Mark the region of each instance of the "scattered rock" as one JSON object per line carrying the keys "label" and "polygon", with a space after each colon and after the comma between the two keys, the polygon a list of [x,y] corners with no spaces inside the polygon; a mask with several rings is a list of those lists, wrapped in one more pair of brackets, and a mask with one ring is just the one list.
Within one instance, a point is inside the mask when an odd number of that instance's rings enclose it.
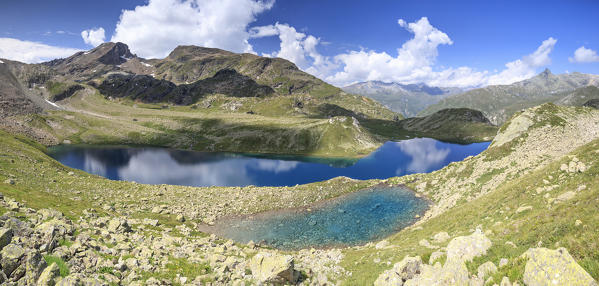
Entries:
{"label": "scattered rock", "polygon": [[114,218],[109,221],[109,222],[107,227],[108,231],[115,233],[121,233],[130,232],[131,228],[125,219],[119,218]]}
{"label": "scattered rock", "polygon": [[375,245],[375,249],[382,249],[388,246],[389,244],[390,243],[386,240],[383,240],[379,242]]}
{"label": "scattered rock", "polygon": [[533,208],[532,206],[524,205],[522,206],[520,206],[516,211],[516,213],[521,213],[528,210],[532,210]]}
{"label": "scattered rock", "polygon": [[258,253],[250,260],[249,265],[252,273],[257,280],[263,283],[278,283],[280,284],[287,283],[295,284],[299,277],[299,272],[294,269],[294,261],[292,256],[288,255],[280,255],[268,253]]}
{"label": "scattered rock", "polygon": [[457,237],[451,240],[447,247],[447,260],[458,260],[471,261],[475,257],[486,254],[486,251],[491,247],[492,243],[484,234],[481,229],[477,229],[474,233],[468,236]]}
{"label": "scattered rock", "polygon": [[446,241],[450,238],[449,234],[446,232],[439,232],[433,236],[433,241],[436,243],[442,243]]}
{"label": "scattered rock", "polygon": [[576,195],[576,193],[572,191],[568,191],[566,192],[561,194],[557,197],[555,201],[558,202],[564,202],[569,200],[575,197]]}
{"label": "scattered rock", "polygon": [[576,220],[575,222],[575,226],[579,226],[582,225],[582,221],[580,220]]}
{"label": "scattered rock", "polygon": [[19,245],[13,243],[9,244],[0,251],[1,258],[0,259],[0,264],[4,273],[9,277],[10,277],[13,271],[20,265],[20,261],[25,254],[25,250]]}
{"label": "scattered rock", "polygon": [[436,249],[440,247],[430,244],[429,240],[423,239],[419,241],[419,245],[430,249]]}
{"label": "scattered rock", "polygon": [[13,236],[13,230],[9,228],[0,228],[0,250],[1,250],[7,245],[10,243]]}
{"label": "scattered rock", "polygon": [[478,278],[484,279],[486,277],[491,274],[495,273],[497,270],[497,268],[493,262],[488,261],[480,265],[477,270],[477,274]]}
{"label": "scattered rock", "polygon": [[499,266],[500,268],[508,264],[509,260],[508,262],[508,259],[504,258],[501,258],[499,262]]}
{"label": "scattered rock", "polygon": [[392,269],[386,271],[381,274],[374,283],[375,286],[394,285],[403,285],[404,281],[414,278],[415,275],[420,274],[422,264],[422,260],[419,256],[413,257],[406,256],[403,260],[395,264]]}
{"label": "scattered rock", "polygon": [[[45,269],[44,269],[39,278],[37,284],[39,286],[53,286],[57,284],[57,282],[60,278],[60,270],[57,264],[56,263],[52,263],[52,264]],[[77,285],[79,284],[71,283],[73,284],[68,284],[68,279],[65,278],[60,285]]]}
{"label": "scattered rock", "polygon": [[525,268],[523,279],[524,283],[530,286],[551,284],[556,285],[598,285],[596,281],[579,265],[575,261],[565,248],[559,248],[556,250],[552,250],[545,248],[531,248],[522,255],[528,259]]}
{"label": "scattered rock", "polygon": [[429,264],[432,265],[433,265],[435,261],[444,256],[445,254],[444,252],[436,251],[434,252],[433,252],[429,258]]}

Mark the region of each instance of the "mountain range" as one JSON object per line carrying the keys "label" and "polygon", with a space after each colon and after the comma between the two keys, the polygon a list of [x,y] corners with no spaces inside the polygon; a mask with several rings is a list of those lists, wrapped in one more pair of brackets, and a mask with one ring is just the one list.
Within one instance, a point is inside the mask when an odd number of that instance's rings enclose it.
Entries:
{"label": "mountain range", "polygon": [[464,107],[482,111],[485,116],[493,123],[498,125],[503,123],[519,110],[550,102],[568,105],[578,102],[574,98],[580,98],[581,93],[592,93],[593,89],[576,91],[580,88],[586,88],[599,85],[599,75],[577,73],[553,74],[547,69],[534,77],[508,85],[495,85],[474,89],[445,98],[429,106],[418,114],[421,116],[425,116],[446,108],[459,108]]}
{"label": "mountain range", "polygon": [[428,106],[435,103],[444,98],[464,91],[460,88],[442,87],[435,87],[427,85],[423,83],[417,84],[403,84],[391,82],[373,81],[367,81],[354,84],[341,88],[348,93],[357,94],[371,98],[379,102],[394,111],[402,114],[406,117],[411,117],[416,115]]}
{"label": "mountain range", "polygon": [[[51,100],[62,100],[86,86],[95,88],[107,97],[128,99],[146,103],[168,103],[176,105],[189,105],[194,104],[210,95],[219,95],[231,98],[251,98],[255,100],[252,111],[240,107],[239,112],[261,112],[281,115],[323,118],[340,115],[350,115],[366,119],[392,119],[398,115],[390,111],[374,100],[349,94],[299,69],[292,63],[284,59],[262,57],[248,53],[238,54],[218,49],[189,46],[180,46],[175,49],[164,59],[146,59],[138,57],[130,52],[128,46],[122,43],[105,43],[91,50],[79,52],[67,58],[54,60],[40,64],[27,64],[5,60],[5,72],[0,75],[4,81],[14,78],[18,79],[22,89],[44,86],[47,92],[44,97]],[[276,99],[277,103],[273,106],[272,99]]]}

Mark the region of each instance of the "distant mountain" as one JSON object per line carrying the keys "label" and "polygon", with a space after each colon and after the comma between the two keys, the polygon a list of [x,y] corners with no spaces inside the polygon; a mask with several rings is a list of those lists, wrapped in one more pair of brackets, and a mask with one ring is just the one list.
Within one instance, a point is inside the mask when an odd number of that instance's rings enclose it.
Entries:
{"label": "distant mountain", "polygon": [[554,102],[559,105],[578,106],[582,106],[586,103],[591,100],[595,100],[599,99],[599,87],[590,85],[592,86],[581,87],[575,90],[566,96]]}
{"label": "distant mountain", "polygon": [[380,81],[368,81],[354,84],[343,88],[344,91],[368,97],[376,100],[394,111],[402,114],[407,117],[414,116],[428,106],[435,103],[444,98],[450,95],[462,92],[463,90],[459,88],[455,88],[435,87],[424,84],[410,84],[388,83]]}
{"label": "distant mountain", "polygon": [[10,116],[23,114],[38,113],[45,109],[53,107],[41,97],[29,89],[35,82],[45,80],[47,70],[36,65],[23,64],[23,63],[2,59],[0,62],[0,118]]}
{"label": "distant mountain", "polygon": [[599,75],[576,73],[571,73],[555,75],[547,69],[535,77],[508,85],[494,85],[471,90],[466,92],[450,96],[441,100],[437,103],[426,108],[418,115],[428,115],[445,108],[457,108],[464,107],[482,111],[487,118],[493,123],[498,125],[504,122],[516,112],[522,109],[531,107],[545,103],[558,101],[567,96],[578,88],[589,86],[599,86]]}

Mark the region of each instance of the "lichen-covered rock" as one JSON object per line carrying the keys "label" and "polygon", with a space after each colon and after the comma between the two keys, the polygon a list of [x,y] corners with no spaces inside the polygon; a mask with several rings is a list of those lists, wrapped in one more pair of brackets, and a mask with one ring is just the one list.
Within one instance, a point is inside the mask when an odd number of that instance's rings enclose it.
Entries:
{"label": "lichen-covered rock", "polygon": [[414,278],[415,275],[420,274],[420,270],[422,266],[422,261],[419,256],[413,257],[406,256],[404,259],[394,265],[392,269],[386,271],[381,274],[374,283],[375,286],[396,285],[402,286],[406,280]]}
{"label": "lichen-covered rock", "polygon": [[1,250],[12,241],[13,233],[12,229],[8,228],[1,228],[0,231],[0,250]]}
{"label": "lichen-covered rock", "polygon": [[406,281],[403,285],[406,286],[433,285],[441,286],[442,285],[468,285],[470,280],[467,268],[463,261],[459,260],[448,260],[442,267],[440,263],[437,263],[433,266],[427,265],[423,265],[421,269],[421,273],[412,279]]}
{"label": "lichen-covered rock", "polygon": [[40,276],[42,272],[47,265],[42,255],[38,251],[28,252],[25,263],[26,274],[25,272],[25,285],[34,285]]}
{"label": "lichen-covered rock", "polygon": [[[57,264],[56,263],[52,263],[52,264],[44,269],[39,278],[37,284],[39,286],[53,286],[57,284],[57,282],[60,278],[60,270]],[[62,284],[65,285],[78,285],[74,283],[72,284]],[[67,282],[69,281],[64,281]]]}
{"label": "lichen-covered rock", "polygon": [[477,229],[475,232],[468,236],[457,237],[451,240],[447,247],[447,260],[456,260],[471,261],[475,257],[486,254],[486,251],[492,246],[492,242],[484,234],[481,229]]}
{"label": "lichen-covered rock", "polygon": [[484,279],[487,276],[496,272],[497,271],[497,267],[496,266],[493,262],[489,261],[480,265],[477,270],[477,274],[478,278]]}
{"label": "lichen-covered rock", "polygon": [[2,249],[0,253],[1,257],[0,262],[2,269],[6,275],[6,276],[10,277],[12,273],[19,265],[20,260],[25,255],[25,250],[20,246],[16,244],[11,243]]}
{"label": "lichen-covered rock", "polygon": [[121,218],[113,218],[108,222],[108,226],[107,227],[109,232],[118,233],[128,232],[132,231],[130,226],[126,220]]}
{"label": "lichen-covered rock", "polygon": [[268,253],[257,253],[249,262],[250,269],[255,279],[263,283],[273,283],[277,284],[288,283],[296,283],[299,277],[299,272],[294,269],[294,261],[292,256],[288,255],[280,255]]}
{"label": "lichen-covered rock", "polygon": [[556,250],[552,250],[545,248],[531,248],[522,255],[528,259],[525,268],[523,279],[524,283],[529,286],[546,285],[588,285],[595,286],[599,284],[579,265],[575,261],[565,248],[560,248]]}

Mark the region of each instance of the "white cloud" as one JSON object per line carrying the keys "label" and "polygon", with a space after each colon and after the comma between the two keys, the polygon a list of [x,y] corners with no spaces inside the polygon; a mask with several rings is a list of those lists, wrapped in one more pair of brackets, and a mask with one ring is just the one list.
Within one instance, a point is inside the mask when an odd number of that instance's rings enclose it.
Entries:
{"label": "white cloud", "polygon": [[569,61],[573,63],[584,63],[599,62],[599,56],[596,51],[586,48],[583,46],[579,47],[574,53],[574,57],[569,57]]}
{"label": "white cloud", "polygon": [[119,41],[128,44],[133,52],[143,57],[161,58],[167,55],[178,45],[194,45],[224,49],[235,52],[254,52],[248,41],[250,34],[247,29],[249,23],[253,22],[258,14],[271,8],[274,2],[258,0],[150,0],[146,5],[138,6],[133,10],[123,10],[111,41],[115,42]]}
{"label": "white cloud", "polygon": [[414,82],[423,81],[430,77],[431,73],[433,72],[431,67],[435,62],[438,55],[438,46],[443,45],[452,45],[453,43],[449,36],[443,32],[432,26],[425,16],[415,22],[409,23],[400,18],[397,23],[415,36],[403,44],[397,51],[397,56],[393,57],[385,52],[377,52],[370,50],[353,51],[335,56],[335,60],[344,66],[343,70],[327,78],[327,80],[334,83],[343,84],[367,80],[377,80],[403,82]]}
{"label": "white cloud", "polygon": [[101,27],[99,28],[92,29],[81,31],[81,35],[85,43],[87,44],[95,47],[105,42],[105,30]]}
{"label": "white cloud", "polygon": [[68,57],[81,50],[70,48],[52,46],[36,42],[24,41],[12,38],[0,38],[0,58],[4,58],[27,63],[37,63],[54,59]]}
{"label": "white cloud", "polygon": [[393,56],[385,52],[381,52],[365,49],[338,54],[331,59],[320,54],[316,48],[321,42],[320,38],[298,32],[287,24],[278,24],[252,28],[250,32],[253,38],[278,35],[281,41],[280,50],[274,53],[264,55],[281,57],[294,62],[302,69],[338,86],[342,86],[356,82],[374,80],[403,83],[425,83],[435,86],[458,87],[477,87],[492,84],[507,84],[526,79],[535,75],[537,68],[551,64],[550,54],[557,41],[551,37],[544,41],[534,52],[519,59],[505,64],[506,68],[500,72],[478,71],[473,68],[466,66],[437,69],[435,65],[438,54],[438,47],[442,45],[450,45],[454,43],[447,34],[432,26],[425,16],[411,24],[400,18],[396,23],[414,35],[397,50],[397,55]]}
{"label": "white cloud", "polygon": [[557,40],[551,37],[541,43],[541,45],[532,54],[525,56],[520,59],[510,62],[505,65],[506,69],[496,74],[490,76],[486,84],[496,85],[499,84],[508,84],[530,78],[536,74],[536,69],[543,66],[549,65],[551,62],[549,55],[553,49],[557,41]]}
{"label": "white cloud", "polygon": [[321,55],[316,48],[321,43],[321,39],[316,37],[299,32],[293,27],[286,24],[277,23],[273,25],[254,27],[250,30],[251,37],[255,38],[273,36],[277,35],[281,42],[279,51],[271,54],[263,54],[264,56],[277,57],[283,58],[293,62],[301,69],[322,78],[338,67],[329,58]]}

